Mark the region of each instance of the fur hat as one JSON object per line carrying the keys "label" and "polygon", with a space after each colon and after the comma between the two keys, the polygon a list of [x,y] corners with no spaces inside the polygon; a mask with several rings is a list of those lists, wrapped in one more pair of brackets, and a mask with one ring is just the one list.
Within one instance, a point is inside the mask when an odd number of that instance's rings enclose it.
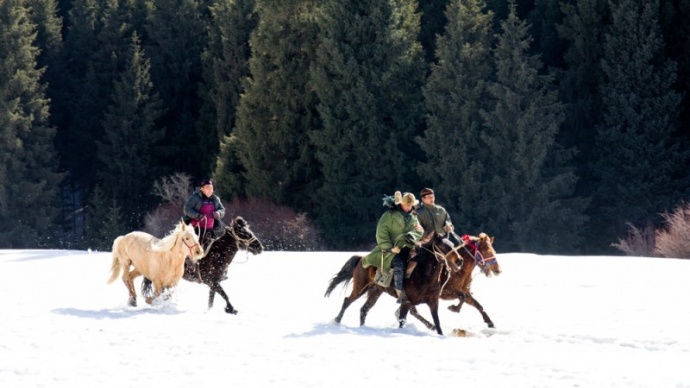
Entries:
{"label": "fur hat", "polygon": [[206,185],[213,185],[213,184],[212,180],[208,179],[204,179],[200,181],[200,187],[202,187]]}
{"label": "fur hat", "polygon": [[396,205],[401,204],[416,206],[419,202],[412,193],[407,193],[403,194],[399,191],[395,191],[395,203]]}
{"label": "fur hat", "polygon": [[425,196],[430,194],[434,194],[434,191],[430,188],[424,188],[420,193],[420,198],[424,198]]}

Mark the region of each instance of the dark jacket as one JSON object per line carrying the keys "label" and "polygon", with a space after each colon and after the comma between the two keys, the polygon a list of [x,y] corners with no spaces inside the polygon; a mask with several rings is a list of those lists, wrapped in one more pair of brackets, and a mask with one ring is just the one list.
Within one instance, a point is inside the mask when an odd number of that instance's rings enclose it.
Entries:
{"label": "dark jacket", "polygon": [[420,223],[424,230],[423,239],[433,231],[435,231],[438,236],[443,236],[447,233],[444,228],[446,224],[452,225],[450,217],[444,208],[435,204],[431,205],[422,204],[417,210],[417,216]]}
{"label": "dark jacket", "polygon": [[192,220],[197,220],[201,219],[205,216],[212,217],[211,215],[207,215],[200,213],[200,209],[205,201],[210,201],[213,203],[214,211],[219,213],[221,219],[225,213],[225,209],[220,200],[215,194],[210,197],[205,197],[198,188],[189,198],[185,204],[184,209],[184,214],[187,219]]}

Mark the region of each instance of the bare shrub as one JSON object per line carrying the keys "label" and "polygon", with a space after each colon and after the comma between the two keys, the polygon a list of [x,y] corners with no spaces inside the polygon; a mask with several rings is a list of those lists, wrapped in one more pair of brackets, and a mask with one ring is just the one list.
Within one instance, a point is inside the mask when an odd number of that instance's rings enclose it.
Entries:
{"label": "bare shrub", "polygon": [[190,195],[192,189],[191,186],[191,177],[184,173],[176,173],[168,177],[165,177],[155,182],[153,186],[153,194],[161,198],[165,202],[171,203],[182,207]]}
{"label": "bare shrub", "polygon": [[690,258],[690,204],[680,204],[672,214],[667,213],[663,214],[667,226],[657,231],[656,236],[656,246],[654,252],[662,257],[673,258]]}
{"label": "bare shrub", "polygon": [[619,239],[619,243],[610,244],[614,247],[620,250],[629,256],[654,256],[655,236],[655,232],[653,226],[649,224],[639,228],[630,223],[626,223],[629,227],[627,239]]}
{"label": "bare shrub", "polygon": [[309,219],[305,213],[298,213],[289,207],[278,205],[264,201],[252,199],[241,201],[237,199],[226,205],[226,219],[239,215],[248,221],[253,231],[262,242],[267,250],[280,251],[316,251],[325,250],[325,244],[320,236],[314,223]]}
{"label": "bare shrub", "polygon": [[[255,200],[240,200],[236,199],[229,203],[224,203],[226,211],[223,221],[229,223],[235,216],[241,216],[249,223],[252,230],[267,250],[278,251],[316,251],[325,250],[325,245],[312,221],[303,213],[298,213],[288,207],[273,204],[265,201]],[[144,230],[152,235],[161,237],[168,233],[182,217],[184,203],[190,194],[190,190],[184,191],[180,189],[189,183],[182,180],[175,180],[171,178],[156,183],[157,195],[168,200],[153,211],[147,214],[144,221]]]}
{"label": "bare shrub", "polygon": [[159,206],[152,212],[146,214],[144,220],[144,228],[142,230],[154,236],[161,238],[169,233],[174,228],[176,224],[182,221],[182,217],[183,213],[182,206],[168,202]]}

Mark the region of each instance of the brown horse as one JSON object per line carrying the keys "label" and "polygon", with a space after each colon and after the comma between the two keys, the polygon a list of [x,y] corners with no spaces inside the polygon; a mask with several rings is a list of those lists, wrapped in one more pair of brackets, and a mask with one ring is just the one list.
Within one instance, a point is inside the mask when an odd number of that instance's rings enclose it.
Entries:
{"label": "brown horse", "polygon": [[[220,283],[227,278],[227,270],[240,248],[256,255],[263,252],[263,245],[250,229],[248,224],[243,218],[238,216],[232,221],[230,226],[224,226],[222,235],[215,239],[211,239],[206,249],[207,253],[201,261],[200,259],[194,269],[186,262],[184,269],[183,279],[207,285],[210,289],[208,303],[209,310],[213,306],[215,294],[218,293],[226,302],[225,312],[236,315],[238,311],[234,309]],[[142,295],[150,295],[151,281],[145,278],[142,284]]]}
{"label": "brown horse", "polygon": [[[482,316],[484,321],[490,328],[495,328],[494,324],[485,311],[483,307],[474,297],[471,292],[472,274],[477,265],[483,274],[488,277],[492,275],[499,275],[501,271],[493,245],[494,238],[484,233],[480,233],[478,237],[465,235],[459,240],[463,243],[456,248],[464,259],[463,263],[459,272],[453,272],[447,283],[442,287],[440,298],[444,300],[450,300],[459,299],[459,304],[449,306],[449,310],[455,312],[459,312],[463,304],[466,303],[476,308]],[[431,323],[419,314],[413,305],[410,310],[411,314],[422,322],[431,330],[436,329],[435,325]]]}
{"label": "brown horse", "polygon": [[162,292],[175,286],[183,275],[185,259],[188,255],[194,262],[203,256],[203,251],[199,243],[198,237],[193,228],[181,222],[169,235],[160,240],[147,233],[136,231],[116,238],[113,244],[112,253],[111,276],[107,283],[113,283],[122,271],[122,279],[126,286],[130,296],[129,301],[129,306],[137,306],[136,294],[132,280],[141,275],[153,280],[155,298],[160,296]]}
{"label": "brown horse", "polygon": [[[409,302],[401,305],[399,316],[399,328],[403,327],[410,307],[422,303],[428,304],[438,334],[443,334],[440,326],[438,314],[438,302],[443,279],[448,278],[449,273],[459,271],[462,259],[459,253],[450,241],[438,237],[433,234],[422,243],[423,249],[427,249],[433,253],[434,259],[421,261],[409,279],[405,280],[405,289]],[[340,323],[346,309],[366,292],[367,300],[360,310],[360,325],[364,325],[368,312],[384,291],[392,296],[396,297],[394,286],[383,287],[375,282],[376,268],[372,267],[364,268],[361,263],[363,257],[357,255],[350,258],[341,269],[331,280],[325,294],[327,298],[335,287],[342,283],[346,286],[352,280],[352,290],[349,296],[344,299],[341,309],[334,321]]]}

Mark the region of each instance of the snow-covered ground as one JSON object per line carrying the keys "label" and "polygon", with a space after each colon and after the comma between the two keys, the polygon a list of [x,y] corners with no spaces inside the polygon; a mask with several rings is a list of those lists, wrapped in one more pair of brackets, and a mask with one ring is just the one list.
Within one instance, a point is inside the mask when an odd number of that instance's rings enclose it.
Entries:
{"label": "snow-covered ground", "polygon": [[[230,315],[223,312],[224,303],[218,295],[213,309],[207,310],[208,287],[181,281],[170,300],[148,307],[140,297],[138,308],[127,307],[127,289],[120,280],[108,285],[110,254],[79,251],[39,250],[0,250],[0,387],[257,387],[478,387],[690,387],[690,260],[619,257],[574,257],[503,253],[496,244],[503,273],[494,279],[476,275],[472,291],[496,324],[496,329],[488,329],[475,309],[465,305],[459,315],[446,310],[449,302],[442,302],[440,317],[446,336],[441,337],[410,317],[405,329],[397,329],[394,298],[384,295],[370,313],[365,327],[359,327],[359,310],[364,298],[350,306],[340,326],[333,322],[347,290],[339,288],[328,298],[322,297],[329,281],[353,252],[266,252],[255,257],[239,251],[223,285],[239,315]],[[466,329],[468,337],[451,337],[454,328]],[[420,306],[418,310],[429,318],[428,308]]]}

